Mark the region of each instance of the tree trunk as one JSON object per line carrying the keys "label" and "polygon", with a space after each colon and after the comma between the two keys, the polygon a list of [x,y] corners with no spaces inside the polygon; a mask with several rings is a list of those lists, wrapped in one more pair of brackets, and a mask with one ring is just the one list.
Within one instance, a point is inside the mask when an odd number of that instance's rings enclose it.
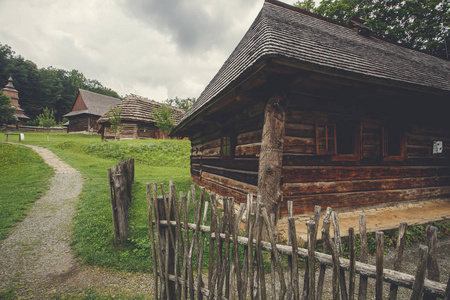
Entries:
{"label": "tree trunk", "polygon": [[269,215],[273,213],[276,217],[275,223],[278,218],[278,208],[281,195],[280,190],[282,170],[282,150],[285,131],[285,97],[277,96],[270,98],[265,109],[261,146],[259,161],[258,186],[258,194],[262,196],[262,201],[265,205]]}

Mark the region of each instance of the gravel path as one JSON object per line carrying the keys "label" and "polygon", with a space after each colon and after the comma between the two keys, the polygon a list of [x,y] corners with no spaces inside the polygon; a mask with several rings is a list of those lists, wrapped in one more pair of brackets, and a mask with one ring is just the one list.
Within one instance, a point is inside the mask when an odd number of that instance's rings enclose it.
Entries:
{"label": "gravel path", "polygon": [[62,161],[48,149],[34,146],[29,146],[43,157],[46,163],[55,169],[55,175],[52,179],[50,187],[44,196],[37,200],[25,219],[15,227],[11,235],[0,244],[0,292],[5,294],[9,291],[13,292],[17,299],[44,299],[53,298],[64,293],[81,293],[88,289],[93,289],[102,293],[111,294],[133,294],[150,295],[152,277],[146,274],[126,273],[113,272],[94,267],[83,266],[76,262],[70,247],[71,230],[73,224],[72,219],[76,211],[76,203],[78,195],[82,190],[83,180],[80,173]]}

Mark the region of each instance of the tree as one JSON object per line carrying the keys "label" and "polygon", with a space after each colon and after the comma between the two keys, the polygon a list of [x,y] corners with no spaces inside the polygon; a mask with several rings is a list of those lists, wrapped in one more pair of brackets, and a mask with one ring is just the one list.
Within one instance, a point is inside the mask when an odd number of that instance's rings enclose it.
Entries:
{"label": "tree", "polygon": [[170,107],[163,105],[158,112],[156,109],[153,114],[153,118],[154,118],[156,122],[156,126],[163,134],[163,140],[165,140],[165,135],[170,132],[173,127],[174,127],[174,123],[171,119],[172,110]]}
{"label": "tree", "polygon": [[304,10],[311,12],[313,12],[315,7],[315,3],[314,0],[305,0],[301,1],[298,1],[295,3],[293,5]]}
{"label": "tree", "polygon": [[123,126],[121,124],[122,121],[121,116],[122,112],[122,108],[118,106],[114,107],[110,106],[110,109],[107,115],[110,125],[111,131],[114,133],[115,141],[117,141],[117,135],[123,130]]}
{"label": "tree", "polygon": [[[366,25],[371,28],[376,35],[387,38],[400,44],[444,58],[449,59],[450,41],[449,37],[450,31],[450,2],[441,0],[414,1],[392,0],[381,1],[375,0],[323,0],[318,7],[311,10],[315,13],[341,22],[346,23],[353,17],[357,17],[365,21]],[[308,0],[296,3],[297,6],[302,7]]]}
{"label": "tree", "polygon": [[15,115],[16,108],[11,105],[11,99],[6,95],[1,92],[0,93],[0,127],[5,124],[10,124],[10,123],[14,124],[18,121]]}
{"label": "tree", "polygon": [[56,122],[54,118],[54,110],[46,107],[43,109],[43,113],[40,114],[37,118],[39,121],[39,126],[43,127],[47,129],[47,141],[49,141],[49,134],[50,128],[55,126],[56,124]]}
{"label": "tree", "polygon": [[165,104],[184,110],[186,112],[193,106],[196,101],[196,98],[191,98],[181,99],[177,97],[174,98],[176,99],[169,99],[165,100]]}

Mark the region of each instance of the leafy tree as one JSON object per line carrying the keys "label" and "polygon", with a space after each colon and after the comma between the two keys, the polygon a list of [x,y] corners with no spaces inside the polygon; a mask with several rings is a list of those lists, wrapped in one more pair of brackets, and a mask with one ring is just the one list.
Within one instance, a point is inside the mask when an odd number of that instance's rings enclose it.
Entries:
{"label": "leafy tree", "polygon": [[196,101],[196,98],[191,98],[181,99],[177,97],[174,99],[169,99],[165,100],[165,104],[184,110],[186,112],[191,108]]}
{"label": "leafy tree", "polygon": [[0,93],[0,127],[5,124],[10,124],[10,123],[14,124],[18,121],[15,115],[16,108],[11,105],[11,99],[6,95],[1,92]]}
{"label": "leafy tree", "polygon": [[35,63],[25,59],[21,56],[16,54],[9,45],[4,45],[0,43],[0,88],[7,84],[7,80],[11,75],[14,80],[14,84],[19,93],[21,107],[30,118],[34,119],[43,111],[44,106],[54,110],[57,121],[61,121],[63,115],[69,112],[72,106],[79,88],[105,95],[120,98],[116,92],[109,88],[104,87],[99,81],[88,79],[79,70],[74,70],[68,71],[52,67],[38,69]]}
{"label": "leafy tree", "polygon": [[[419,1],[389,0],[382,1],[374,0],[323,0],[318,7],[311,10],[315,13],[345,23],[349,21],[351,17],[357,17],[365,21],[366,25],[371,28],[376,35],[393,40],[403,45],[416,49],[424,51],[430,54],[449,59],[450,43],[449,35],[450,33],[450,1],[436,0]],[[304,8],[308,0],[296,3],[297,6]]]}
{"label": "leafy tree", "polygon": [[295,3],[293,5],[304,10],[311,12],[313,12],[315,7],[315,3],[314,0],[305,0],[301,1],[298,1]]}
{"label": "leafy tree", "polygon": [[169,106],[162,105],[159,111],[154,111],[153,116],[156,122],[156,126],[163,134],[163,140],[165,140],[165,135],[170,132],[170,130],[174,127],[174,123],[171,119],[172,110]]}
{"label": "leafy tree", "polygon": [[50,128],[55,126],[56,124],[55,118],[54,117],[54,113],[53,109],[50,109],[46,107],[46,108],[43,109],[43,113],[38,116],[37,118],[39,121],[39,126],[43,127],[47,129],[47,139],[49,142],[49,134]]}
{"label": "leafy tree", "polygon": [[117,137],[119,133],[123,130],[123,126],[121,124],[122,121],[121,116],[122,112],[122,108],[118,106],[114,107],[110,106],[110,109],[107,115],[108,116],[108,120],[110,124],[111,131],[114,133],[115,141],[117,141]]}

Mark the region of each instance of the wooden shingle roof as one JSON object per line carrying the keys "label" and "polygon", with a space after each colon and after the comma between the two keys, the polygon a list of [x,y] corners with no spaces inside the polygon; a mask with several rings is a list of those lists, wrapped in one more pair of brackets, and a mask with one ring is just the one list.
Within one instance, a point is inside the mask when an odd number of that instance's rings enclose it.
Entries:
{"label": "wooden shingle roof", "polygon": [[[261,11],[248,31],[227,60],[199,97],[197,101],[180,123],[180,128],[204,109],[212,104],[233,87],[244,81],[247,75],[257,72],[261,62],[274,58],[283,60],[302,69],[316,71],[329,74],[339,74],[343,77],[370,82],[375,81],[380,84],[426,90],[435,93],[441,93],[450,94],[450,61],[438,58],[419,51],[410,49],[377,37],[360,35],[348,25],[340,24],[274,0],[266,0]],[[173,133],[179,129],[175,128]]]}
{"label": "wooden shingle roof", "polygon": [[[134,122],[151,123],[155,123],[154,114],[155,111],[159,111],[164,104],[136,95],[129,95],[117,106],[122,108],[121,118],[123,122]],[[183,110],[173,107],[169,106],[172,110],[171,118],[175,125],[177,125],[183,117],[185,112]],[[108,122],[107,112],[100,117],[98,121],[100,124]]]}
{"label": "wooden shingle roof", "polygon": [[120,103],[121,99],[116,98],[104,95],[89,91],[81,89],[79,89],[79,94],[81,97],[87,108],[83,110],[75,110],[68,113],[63,117],[68,117],[83,114],[89,114],[97,116],[101,116],[108,111],[111,106],[113,107]]}

